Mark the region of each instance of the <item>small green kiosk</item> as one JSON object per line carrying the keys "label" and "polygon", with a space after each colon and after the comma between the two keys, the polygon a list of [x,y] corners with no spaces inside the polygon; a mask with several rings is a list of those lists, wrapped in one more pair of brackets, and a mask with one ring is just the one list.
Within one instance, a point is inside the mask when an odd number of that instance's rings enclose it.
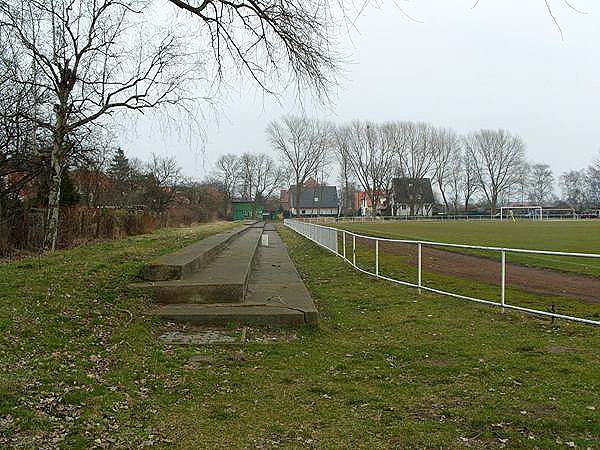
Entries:
{"label": "small green kiosk", "polygon": [[240,220],[258,218],[262,218],[263,212],[263,206],[257,203],[256,208],[255,215],[253,218],[253,201],[240,199],[232,199],[233,219],[236,220]]}

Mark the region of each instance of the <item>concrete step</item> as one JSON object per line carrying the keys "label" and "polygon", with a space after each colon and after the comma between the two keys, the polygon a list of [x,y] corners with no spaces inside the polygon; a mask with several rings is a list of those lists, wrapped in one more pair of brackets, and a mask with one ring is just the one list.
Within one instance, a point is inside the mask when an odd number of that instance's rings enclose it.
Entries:
{"label": "concrete step", "polygon": [[303,312],[281,306],[244,304],[214,304],[210,305],[188,304],[173,304],[161,306],[155,311],[155,315],[167,321],[192,323],[192,324],[217,325],[224,325],[232,323],[244,325],[253,325],[283,327],[288,326],[299,326],[305,324],[305,318]]}
{"label": "concrete step", "polygon": [[182,279],[196,272],[210,261],[233,239],[248,229],[250,225],[246,225],[232,231],[213,235],[203,239],[176,252],[166,255],[160,257],[143,267],[140,273],[140,278],[147,281],[155,281],[178,280]]}
{"label": "concrete step", "polygon": [[182,280],[174,280],[134,283],[130,287],[142,290],[154,296],[156,300],[162,303],[206,303],[229,302],[244,302],[248,280],[262,232],[262,227],[252,227],[245,230],[243,234],[239,234],[234,240],[230,240],[212,260],[204,265],[197,272],[186,275]]}

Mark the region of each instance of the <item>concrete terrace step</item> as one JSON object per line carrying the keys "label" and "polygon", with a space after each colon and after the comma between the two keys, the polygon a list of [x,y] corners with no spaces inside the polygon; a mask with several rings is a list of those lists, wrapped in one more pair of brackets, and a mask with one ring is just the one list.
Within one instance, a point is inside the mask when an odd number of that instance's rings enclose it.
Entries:
{"label": "concrete terrace step", "polygon": [[211,261],[203,265],[197,272],[188,274],[181,280],[174,280],[136,283],[131,286],[151,293],[160,303],[204,303],[227,302],[240,302],[244,301],[249,276],[263,229],[254,226],[248,228],[234,239],[229,241]]}
{"label": "concrete terrace step", "polygon": [[248,224],[235,230],[210,236],[203,239],[176,252],[162,256],[153,261],[142,269],[140,276],[143,280],[154,281],[179,280],[197,271],[215,257],[223,248],[227,243],[248,229]]}
{"label": "concrete terrace step", "polygon": [[305,318],[302,312],[281,306],[271,305],[255,305],[244,303],[240,304],[213,304],[209,305],[191,304],[174,304],[161,306],[155,313],[159,317],[167,321],[184,322],[196,324],[225,325],[231,323],[250,325],[291,326],[299,326],[305,324]]}

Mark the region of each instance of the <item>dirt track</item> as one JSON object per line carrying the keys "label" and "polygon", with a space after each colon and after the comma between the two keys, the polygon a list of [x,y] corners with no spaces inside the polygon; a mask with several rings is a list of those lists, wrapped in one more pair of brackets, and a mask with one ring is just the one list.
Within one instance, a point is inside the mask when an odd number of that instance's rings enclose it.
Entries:
{"label": "dirt track", "polygon": [[[589,304],[600,304],[600,278],[596,278],[548,269],[529,267],[516,264],[506,263],[506,270],[507,287],[521,289],[528,292],[551,295],[561,295],[579,299]],[[460,277],[491,284],[500,284],[500,262],[487,258],[427,247],[423,247],[422,256],[423,270],[432,272]],[[382,244],[382,250],[388,253],[409,256],[411,264],[416,264],[416,249],[414,245],[395,244]]]}

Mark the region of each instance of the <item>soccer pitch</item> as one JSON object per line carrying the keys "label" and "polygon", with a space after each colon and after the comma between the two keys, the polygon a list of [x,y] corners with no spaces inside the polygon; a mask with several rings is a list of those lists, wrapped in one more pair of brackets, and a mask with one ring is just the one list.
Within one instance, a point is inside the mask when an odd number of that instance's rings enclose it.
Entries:
{"label": "soccer pitch", "polygon": [[[590,253],[600,254],[600,221],[463,221],[443,222],[407,221],[393,221],[382,223],[340,223],[337,227],[366,235],[397,239],[419,240],[459,244],[567,252]],[[571,272],[600,277],[600,260],[542,255],[529,255],[509,253],[510,261],[519,264]],[[498,253],[446,248],[446,250],[464,253],[472,253],[492,258],[496,257]]]}
{"label": "soccer pitch", "polygon": [[[364,235],[395,239],[492,247],[600,254],[600,222],[588,221],[536,222],[508,222],[476,221],[452,222],[396,221],[381,223],[338,223],[337,227],[359,234],[355,239],[356,249],[354,255],[358,267],[375,274],[375,242],[359,237]],[[516,253],[507,251],[505,271],[506,303],[518,306],[596,320],[600,317],[600,258],[576,257],[557,255]],[[496,302],[500,300],[502,264],[500,251],[451,247],[423,244],[422,249],[422,279],[426,287],[456,294]],[[379,272],[381,276],[416,285],[418,278],[418,264],[417,245],[410,243],[379,241]],[[347,234],[345,254],[352,255],[353,240]],[[338,244],[344,241],[340,235]]]}
{"label": "soccer pitch", "polygon": [[425,240],[461,244],[562,251],[567,252],[600,253],[600,221],[510,221],[457,221],[437,222],[415,221],[393,221],[382,223],[358,223],[340,224],[339,227],[366,234],[374,234],[378,236],[403,239]]}

